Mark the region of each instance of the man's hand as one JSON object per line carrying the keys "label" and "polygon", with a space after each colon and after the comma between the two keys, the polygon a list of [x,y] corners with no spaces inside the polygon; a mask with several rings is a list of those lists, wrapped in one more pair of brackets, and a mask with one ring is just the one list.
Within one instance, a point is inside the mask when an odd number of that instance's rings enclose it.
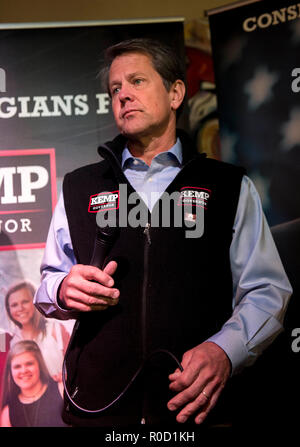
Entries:
{"label": "man's hand", "polygon": [[230,375],[231,367],[230,361],[224,351],[217,345],[211,342],[205,342],[188,351],[183,355],[182,364],[184,370],[182,373],[178,368],[174,373],[169,376],[171,382],[169,388],[173,391],[178,393],[168,403],[169,410],[173,411],[181,409],[176,418],[177,422],[184,423],[190,416],[194,416],[196,424],[202,423],[215,404]]}
{"label": "man's hand", "polygon": [[112,276],[115,272],[117,267],[117,263],[111,260],[103,270],[93,266],[77,264],[73,266],[69,273],[64,279],[60,287],[59,294],[59,304],[66,309],[71,309],[85,312],[93,310],[103,310],[118,303],[120,293],[118,289],[113,288],[114,282]]}

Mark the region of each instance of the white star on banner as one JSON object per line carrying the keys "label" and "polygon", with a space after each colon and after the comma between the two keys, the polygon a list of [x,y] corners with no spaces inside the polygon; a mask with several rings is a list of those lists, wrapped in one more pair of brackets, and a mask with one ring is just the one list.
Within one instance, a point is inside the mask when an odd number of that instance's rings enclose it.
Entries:
{"label": "white star on banner", "polygon": [[281,146],[283,150],[288,151],[293,147],[300,144],[300,107],[292,109],[290,113],[290,120],[283,124],[281,131],[283,138]]}
{"label": "white star on banner", "polygon": [[220,135],[221,145],[221,149],[222,159],[230,163],[234,163],[235,159],[236,159],[236,155],[234,147],[237,142],[237,135],[234,133],[232,133],[227,130],[223,130],[221,136]]}
{"label": "white star on banner", "polygon": [[279,78],[279,77],[276,73],[272,73],[264,67],[259,67],[256,71],[253,78],[245,84],[245,93],[249,95],[249,108],[253,110],[257,109],[261,105],[272,97],[272,88]]}

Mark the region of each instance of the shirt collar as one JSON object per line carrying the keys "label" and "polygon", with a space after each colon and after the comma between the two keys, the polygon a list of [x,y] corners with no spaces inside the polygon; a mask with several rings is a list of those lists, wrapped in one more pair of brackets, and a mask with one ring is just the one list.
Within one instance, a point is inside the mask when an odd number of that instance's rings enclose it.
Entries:
{"label": "shirt collar", "polygon": [[[166,156],[171,164],[175,160],[180,167],[182,163],[182,145],[178,137],[175,144],[175,145],[167,151],[162,152],[158,154],[153,159],[161,157],[165,160]],[[128,167],[131,161],[132,162],[137,158],[132,155],[127,146],[123,149],[122,156],[122,169],[124,169],[126,164]]]}

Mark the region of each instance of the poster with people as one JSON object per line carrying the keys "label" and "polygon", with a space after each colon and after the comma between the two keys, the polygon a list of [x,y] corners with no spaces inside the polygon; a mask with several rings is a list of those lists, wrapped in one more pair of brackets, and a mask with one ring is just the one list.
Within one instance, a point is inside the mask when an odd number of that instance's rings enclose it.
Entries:
{"label": "poster with people", "polygon": [[0,365],[1,427],[60,427],[65,425],[61,418],[63,384],[62,379],[62,367],[64,356],[74,324],[74,320],[62,321],[46,318],[36,310],[33,301],[35,291],[40,282],[40,271],[50,220],[60,192],[64,175],[80,166],[99,161],[97,147],[102,143],[113,138],[117,133],[110,108],[109,97],[99,78],[103,50],[110,45],[124,39],[134,37],[152,37],[168,43],[184,58],[183,18],[119,22],[88,22],[0,25],[0,273]]}

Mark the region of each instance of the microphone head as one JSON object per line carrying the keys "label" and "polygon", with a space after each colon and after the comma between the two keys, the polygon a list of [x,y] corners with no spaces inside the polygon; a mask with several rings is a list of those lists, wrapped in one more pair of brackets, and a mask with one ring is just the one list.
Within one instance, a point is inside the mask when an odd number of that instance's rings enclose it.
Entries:
{"label": "microphone head", "polygon": [[101,227],[97,226],[96,235],[94,243],[94,248],[91,260],[90,261],[90,265],[95,266],[102,269],[105,264],[105,260],[117,237],[119,230],[119,228],[115,226],[107,226]]}
{"label": "microphone head", "polygon": [[113,227],[106,225],[108,226],[102,227],[97,227],[97,231],[96,236],[97,239],[103,241],[110,242],[112,243],[116,237],[118,232],[118,227]]}

